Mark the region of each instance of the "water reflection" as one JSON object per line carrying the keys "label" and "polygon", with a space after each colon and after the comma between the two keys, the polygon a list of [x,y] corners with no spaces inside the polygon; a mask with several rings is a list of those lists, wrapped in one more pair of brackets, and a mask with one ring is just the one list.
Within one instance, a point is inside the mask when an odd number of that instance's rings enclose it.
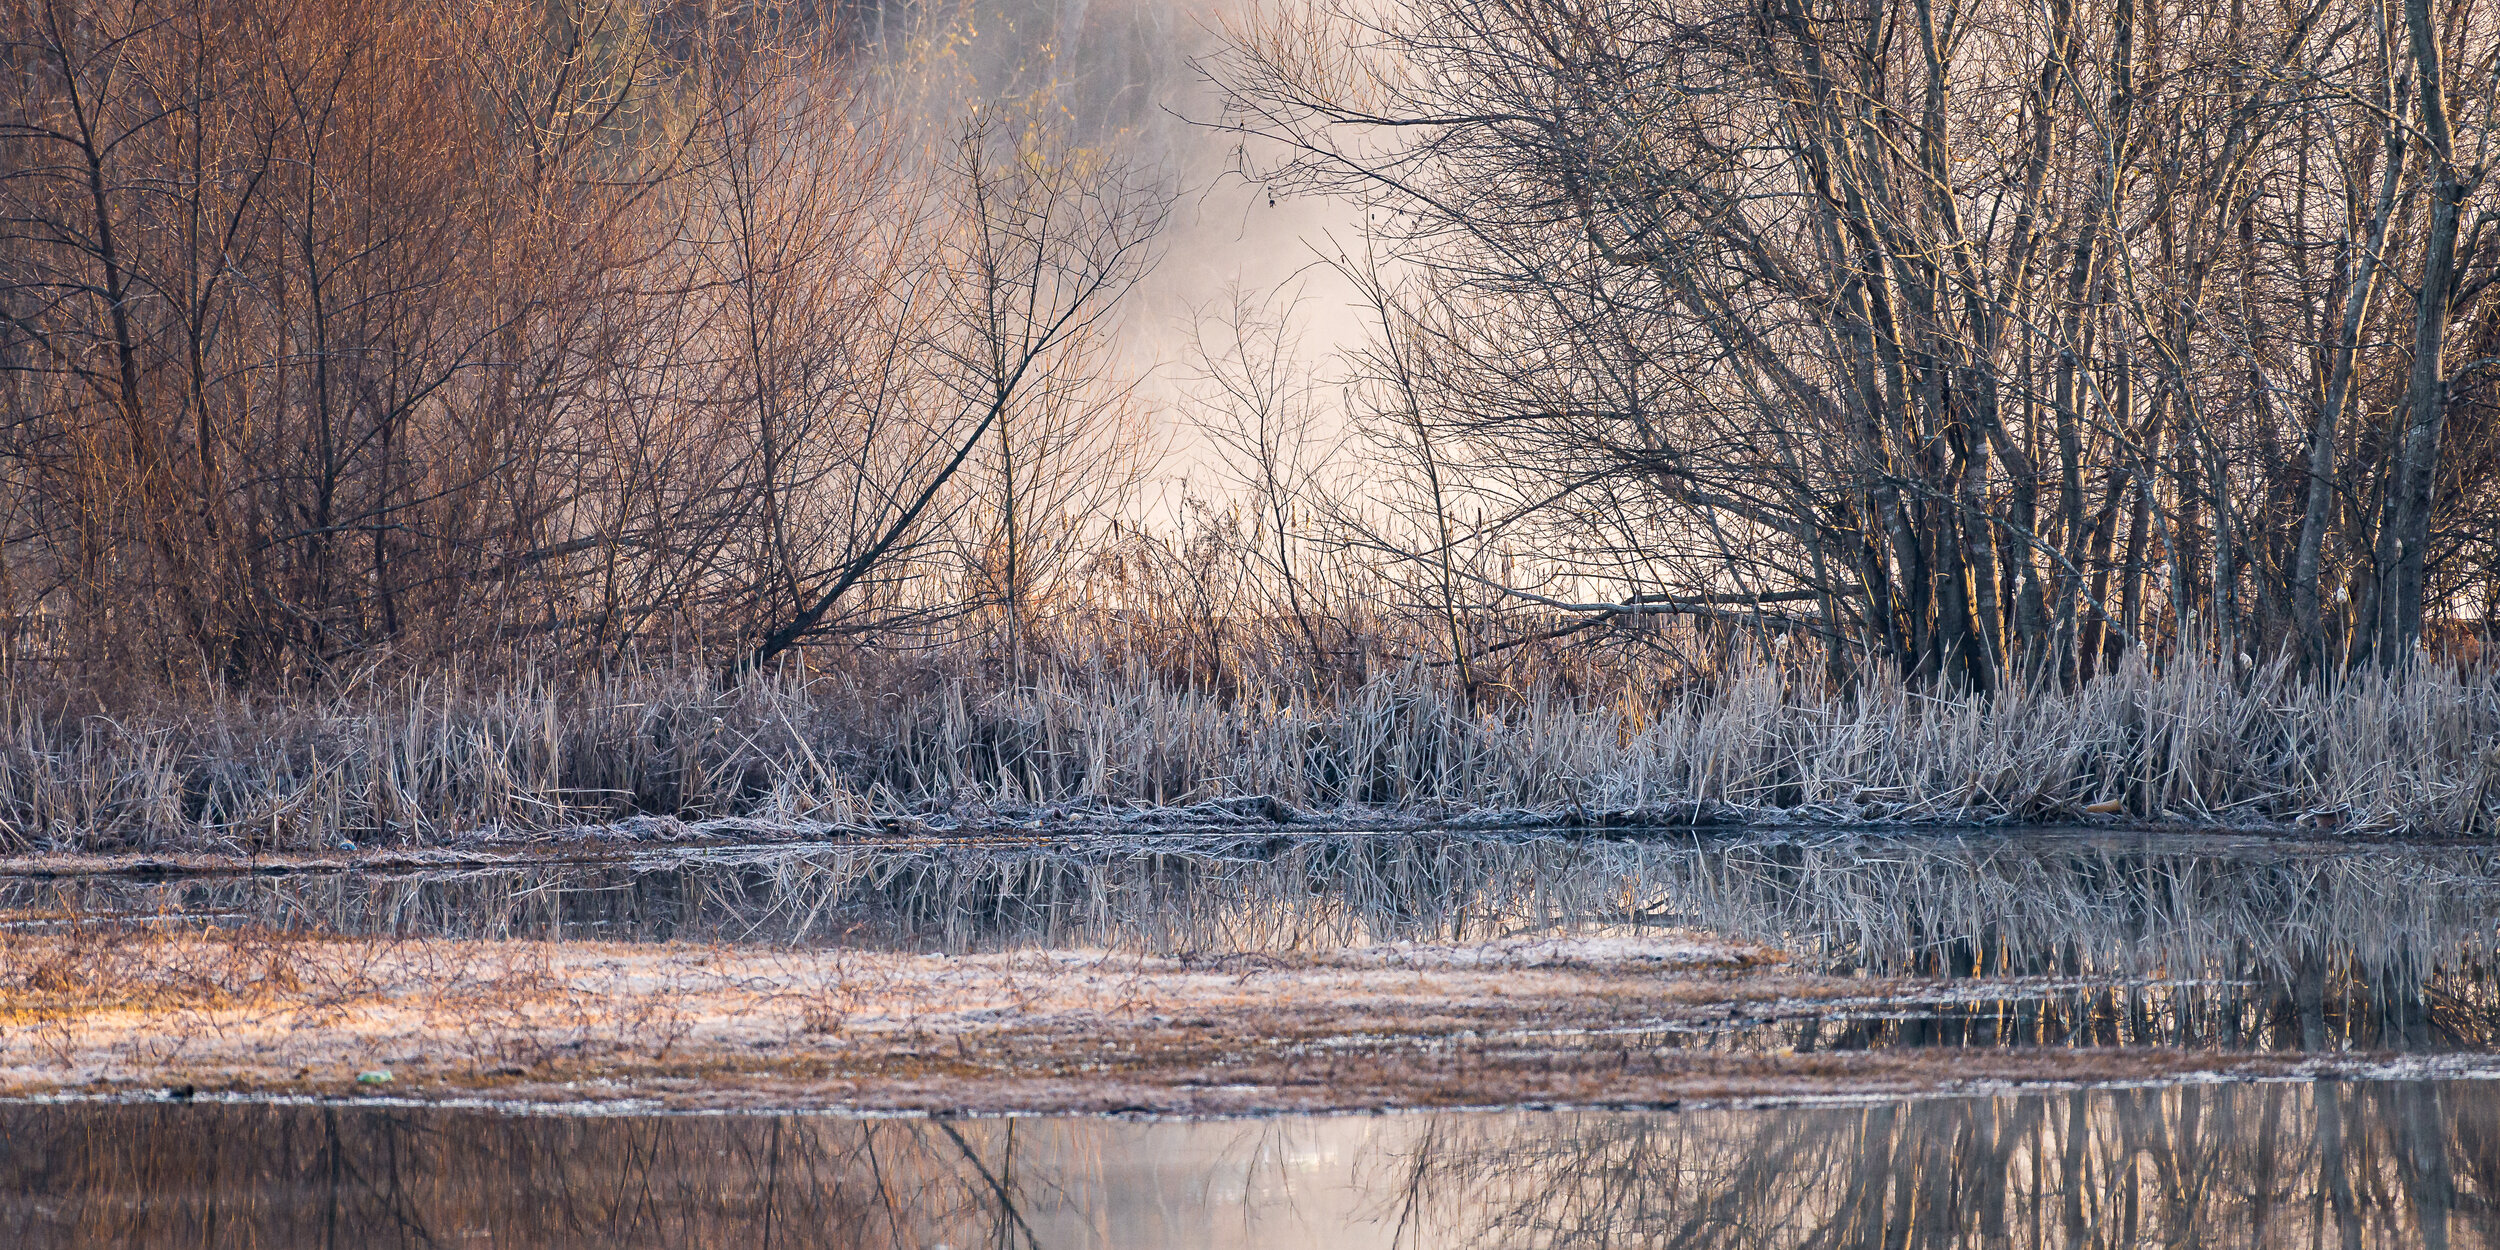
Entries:
{"label": "water reflection", "polygon": [[2269,977],[2261,966],[2247,970],[2247,980],[2086,984],[1993,980],[1912,991],[1911,1000],[1862,1011],[1815,1012],[1665,1039],[1661,1044],[1737,1051],[1786,1050],[1800,1054],[1902,1047],[2008,1047],[2115,1048],[2166,1046],[2244,1053],[2481,1052],[2500,1047],[2500,995],[2494,994],[2487,962],[2459,968],[2440,967],[2422,984],[2344,964],[2328,988],[2322,965],[2311,968],[2314,983],[2306,986]]}
{"label": "water reflection", "polygon": [[2500,1246],[2500,1083],[2465,1081],[2192,1086],[1775,1110],[1665,1113],[1492,1113],[1155,1123],[1078,1119],[935,1121],[752,1116],[578,1117],[350,1106],[188,1105],[0,1106],[0,1233],[22,1246],[174,1245],[1169,1246],[1828,1246],[1833,1247]]}
{"label": "water reflection", "polygon": [[2480,1049],[2500,1044],[2500,848],[2311,845],[2256,839],[2039,832],[1901,837],[1826,835],[1598,839],[1438,832],[756,847],[656,853],[602,862],[446,870],[165,878],[0,879],[0,918],[40,926],[78,917],[189,918],[368,934],[760,942],[948,950],[1074,945],[1164,953],[1327,949],[1386,940],[1445,940],[1686,926],[1782,946],[1813,967],[1962,985],[1941,1007],[1763,1023],[1702,1043],[1818,1049],[1905,1045],[2180,1045],[2295,1051]]}

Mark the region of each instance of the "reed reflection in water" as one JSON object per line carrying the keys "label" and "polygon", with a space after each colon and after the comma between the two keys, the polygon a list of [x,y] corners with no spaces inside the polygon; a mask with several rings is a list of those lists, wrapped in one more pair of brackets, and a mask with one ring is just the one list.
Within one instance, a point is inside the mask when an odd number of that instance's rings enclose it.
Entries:
{"label": "reed reflection in water", "polygon": [[2136,1247],[2140,1245],[2500,1247],[2500,1082],[2418,1081],[2187,1086],[1748,1111],[1459,1113],[1213,1122],[857,1120],[836,1117],[528,1115],[345,1105],[21,1105],[0,1107],[0,1236],[23,1246],[219,1245],[1088,1246],[1105,1247],[1506,1246]]}
{"label": "reed reflection in water", "polygon": [[1402,834],[1159,835],[1006,843],[840,844],[659,853],[606,862],[441,870],[176,878],[0,878],[0,913],[20,917],[181,917],[359,934],[745,942],[963,951],[1070,945],[1163,954],[1329,949],[1393,940],[1461,941],[1539,933],[1600,933],[1685,926],[1790,949],[1808,967],[1969,983],[1966,1001],[1918,1013],[1782,1023],[1721,1038],[1727,1044],[1819,1048],[1908,1045],[2175,1045],[2304,1052],[2483,1049],[2500,1044],[2500,849],[2356,845],[2110,833],[1573,837],[1441,832]]}

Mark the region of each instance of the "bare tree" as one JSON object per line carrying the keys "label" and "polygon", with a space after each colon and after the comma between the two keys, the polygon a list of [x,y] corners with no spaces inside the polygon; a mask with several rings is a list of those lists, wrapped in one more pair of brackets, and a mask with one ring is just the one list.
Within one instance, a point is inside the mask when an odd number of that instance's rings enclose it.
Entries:
{"label": "bare tree", "polygon": [[[1539,557],[1543,575],[1583,578],[1591,595],[1512,595],[1619,620],[1645,597],[1745,605],[1772,627],[1848,641],[1927,681],[1985,690],[2014,672],[2084,680],[2148,636],[2229,655],[2339,645],[2319,587],[2335,575],[2387,585],[2370,634],[2406,650],[2440,601],[2428,555],[2440,510],[2489,493],[2488,479],[2443,479],[2448,328],[2491,318],[2483,277],[2496,259],[2462,246],[2480,167],[2458,157],[2455,133],[2487,144],[2495,41],[2490,14],[2406,17],[2408,55],[2371,34],[2390,25],[2370,3],[2261,15],[2177,13],[2137,0],[2008,7],[1601,0],[1264,7],[1211,70],[1246,167],[1280,192],[1347,196],[1368,211],[1411,318],[1431,341],[1426,423],[1445,463],[1510,503],[1490,514]],[[2409,262],[2427,284],[2404,307],[2376,296],[2388,264]],[[2446,103],[2406,111],[2400,75]],[[1814,618],[1775,623],[1764,605],[1814,604]],[[2328,413],[2403,411],[2402,429]]]}
{"label": "bare tree", "polygon": [[1296,293],[1271,306],[1237,284],[1195,315],[1192,327],[1195,392],[1188,398],[1188,419],[1213,452],[1224,486],[1243,495],[1255,511],[1253,548],[1279,594],[1275,608],[1303,642],[1311,676],[1326,668],[1329,646],[1322,633],[1326,622],[1308,562],[1312,544],[1321,538],[1316,521],[1337,510],[1320,475],[1331,453],[1321,426],[1328,418],[1322,384],[1307,361],[1293,321],[1304,299]]}
{"label": "bare tree", "polygon": [[1036,119],[983,109],[966,125],[947,170],[955,216],[927,290],[914,294],[937,302],[915,356],[928,371],[892,400],[910,416],[896,447],[878,452],[883,473],[862,483],[868,504],[833,561],[805,577],[797,608],[766,627],[740,663],[752,668],[838,625],[835,610],[865,582],[938,539],[937,514],[963,507],[958,478],[987,444],[995,448],[1002,555],[999,577],[1012,631],[1022,595],[1017,579],[1034,564],[1020,525],[1067,475],[1035,464],[1088,449],[1085,406],[1103,399],[1096,365],[1119,296],[1146,268],[1170,198],[1146,177],[1069,146]]}

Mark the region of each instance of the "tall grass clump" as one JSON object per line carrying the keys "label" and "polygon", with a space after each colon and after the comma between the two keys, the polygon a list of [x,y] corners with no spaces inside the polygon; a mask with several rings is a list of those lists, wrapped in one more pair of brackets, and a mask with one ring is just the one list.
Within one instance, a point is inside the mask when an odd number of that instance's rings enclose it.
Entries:
{"label": "tall grass clump", "polygon": [[1987,699],[1937,697],[1881,677],[1840,688],[1781,665],[1740,667],[1718,682],[1606,695],[1539,685],[1501,698],[1471,697],[1439,670],[1387,667],[1331,692],[1204,688],[1135,663],[1068,666],[1014,686],[941,654],[723,682],[709,672],[655,667],[596,677],[412,677],[317,698],[151,696],[114,709],[13,685],[0,708],[0,843],[14,850],[307,850],[338,844],[425,845],[658,817],[840,827],[911,816],[1030,818],[1038,809],[1136,809],[1265,795],[1270,818],[1431,818],[1502,810],[1599,821],[2050,822],[2088,817],[2450,834],[2489,833],[2500,794],[2500,679],[2436,663],[2319,685],[2277,668],[2233,672],[2217,662],[2132,663],[2077,690],[2011,690]]}

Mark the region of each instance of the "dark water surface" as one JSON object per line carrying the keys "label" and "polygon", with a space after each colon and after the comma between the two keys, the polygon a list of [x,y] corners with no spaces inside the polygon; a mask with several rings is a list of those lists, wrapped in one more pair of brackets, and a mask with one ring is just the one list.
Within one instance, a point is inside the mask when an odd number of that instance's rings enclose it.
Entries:
{"label": "dark water surface", "polygon": [[865,1120],[825,1116],[585,1116],[345,1105],[24,1105],[0,1107],[0,1241],[18,1246],[1455,1247],[2127,1247],[2500,1246],[2500,1082],[2467,1080],[2196,1085],[1740,1111],[1446,1113],[1183,1123],[1099,1119]]}

